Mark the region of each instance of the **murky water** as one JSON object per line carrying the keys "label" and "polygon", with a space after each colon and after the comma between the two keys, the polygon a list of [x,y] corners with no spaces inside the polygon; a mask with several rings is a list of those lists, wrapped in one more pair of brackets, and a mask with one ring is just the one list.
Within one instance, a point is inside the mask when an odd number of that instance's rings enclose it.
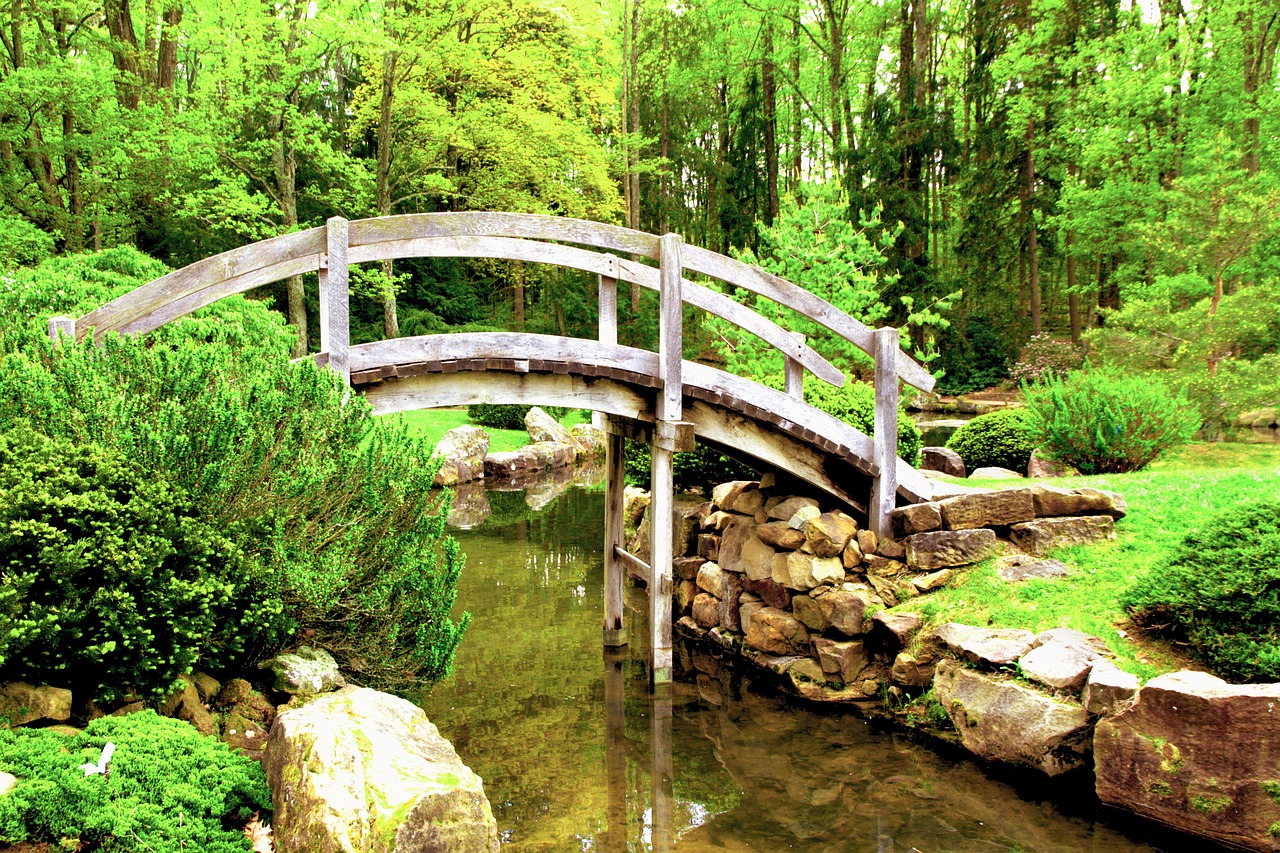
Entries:
{"label": "murky water", "polygon": [[1047,782],[1020,791],[989,776],[972,762],[944,758],[902,736],[878,731],[854,715],[808,711],[693,648],[678,650],[677,682],[657,699],[645,689],[642,594],[629,601],[633,645],[614,655],[601,650],[603,493],[574,486],[536,513],[522,511],[520,491],[489,495],[494,511],[484,525],[456,532],[468,557],[458,600],[474,617],[451,678],[439,684],[423,706],[468,764],[484,778],[504,844],[511,851],[910,851],[1154,851],[1094,819],[1095,808],[1086,792],[1070,817],[1044,800]]}

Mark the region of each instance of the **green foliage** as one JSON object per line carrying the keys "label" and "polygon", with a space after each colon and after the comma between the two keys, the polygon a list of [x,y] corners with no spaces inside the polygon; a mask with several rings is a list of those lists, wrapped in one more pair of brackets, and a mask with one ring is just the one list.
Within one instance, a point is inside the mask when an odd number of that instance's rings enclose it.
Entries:
{"label": "green foliage", "polygon": [[[713,487],[724,482],[759,479],[759,472],[729,456],[708,444],[698,443],[693,451],[673,454],[673,475],[675,488],[679,491],[700,491],[708,496]],[[624,468],[628,483],[648,489],[650,485],[651,467],[651,453],[648,445],[641,441],[626,440],[624,447]]]}
{"label": "green foliage", "polygon": [[[20,777],[15,790],[0,798],[0,842],[46,842],[57,845],[73,840],[89,850],[175,852],[186,849],[220,853],[251,850],[241,828],[256,811],[270,811],[270,795],[260,763],[232,752],[225,744],[199,734],[191,725],[146,711],[122,717],[103,717],[91,723],[83,733],[67,736],[37,729],[0,730],[0,769]],[[107,741],[116,745],[107,775],[85,775],[79,765],[98,762]]]}
{"label": "green foliage", "polygon": [[[524,417],[535,406],[519,404],[499,404],[482,403],[467,405],[467,416],[474,424],[489,427],[518,430],[525,428]],[[564,417],[568,410],[562,407],[544,406],[543,410],[552,417],[558,420]]]}
{"label": "green foliage", "polygon": [[200,659],[216,668],[251,647],[272,646],[286,638],[290,627],[277,598],[258,594],[268,579],[231,536],[200,517],[188,496],[163,481],[152,481],[139,466],[116,452],[90,444],[53,441],[23,426],[0,436],[0,679],[88,686],[96,699],[115,698],[126,688],[158,699]]}
{"label": "green foliage", "polygon": [[1032,452],[1036,447],[1026,410],[1017,408],[998,410],[978,416],[967,422],[953,433],[946,446],[961,455],[968,470],[994,466],[1025,473]]}
{"label": "green foliage", "polygon": [[[870,384],[849,380],[840,389],[821,381],[805,383],[805,401],[870,436],[874,430],[875,389]],[[913,465],[917,462],[922,443],[922,434],[912,418],[900,407],[898,414],[898,456]]]}
{"label": "green foliage", "polygon": [[1043,334],[1032,337],[1022,349],[1009,375],[1012,380],[1019,383],[1040,381],[1052,377],[1060,377],[1083,366],[1085,357],[1083,351],[1069,341],[1059,340],[1047,334]]}
{"label": "green foliage", "polygon": [[1117,374],[1101,370],[1084,370],[1023,387],[1029,416],[1028,425],[1034,440],[1048,455],[1087,474],[1139,471],[1164,452],[1190,440],[1200,421],[1182,394],[1173,394],[1154,378]]}
{"label": "green foliage", "polygon": [[939,393],[959,394],[992,387],[1009,376],[1008,363],[1011,352],[989,316],[975,314],[939,333],[939,358],[935,365],[945,371],[936,388]]}
{"label": "green foliage", "polygon": [[1188,643],[1192,654],[1225,678],[1252,681],[1280,681],[1280,495],[1234,506],[1216,515],[1210,522],[1188,534],[1169,560],[1142,575],[1121,600],[1137,622],[1155,633]]}

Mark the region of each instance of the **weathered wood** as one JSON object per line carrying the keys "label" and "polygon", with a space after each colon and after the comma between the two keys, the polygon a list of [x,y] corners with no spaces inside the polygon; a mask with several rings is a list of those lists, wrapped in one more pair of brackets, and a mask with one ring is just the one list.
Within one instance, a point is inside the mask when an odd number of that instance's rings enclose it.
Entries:
{"label": "weathered wood", "polygon": [[650,564],[644,561],[620,547],[615,547],[614,555],[616,560],[620,563],[631,576],[644,580],[646,584],[650,583],[652,577]]}
{"label": "weathered wood", "polygon": [[[803,401],[804,397],[803,390],[803,364],[788,355],[784,361],[784,385],[785,393],[794,399]],[[797,334],[794,336],[802,346],[804,342],[804,336]]]}
{"label": "weathered wood", "polygon": [[672,853],[676,844],[674,778],[672,684],[655,685],[651,715],[650,760],[650,793],[652,806],[651,853]]}
{"label": "weathered wood", "polygon": [[[650,642],[650,680],[653,685],[669,683],[672,678],[672,584],[674,531],[673,516],[674,492],[673,465],[674,453],[655,442],[650,445],[651,464],[649,520],[650,528],[650,581],[648,586]],[[661,396],[658,401],[660,416],[664,407]]]}
{"label": "weathered wood", "polygon": [[603,640],[605,647],[625,646],[628,641],[623,612],[624,566],[616,557],[615,549],[623,545],[624,527],[623,518],[625,479],[623,437],[611,430],[606,433],[605,475],[604,596],[604,617]]}
{"label": "weathered wood", "polygon": [[50,339],[55,344],[58,344],[60,335],[65,336],[74,341],[76,338],[76,320],[72,318],[59,316],[50,318],[48,328]]}
{"label": "weathered wood", "polygon": [[[319,227],[284,235],[219,254],[179,269],[130,292],[79,318],[77,324],[78,333],[82,338],[91,327],[98,338],[112,330],[133,331],[125,328],[131,321],[148,315],[162,307],[195,294],[208,287],[233,279],[243,279],[264,268],[310,256],[309,270],[315,271],[318,255],[325,251],[325,228]],[[266,281],[274,281],[298,273],[290,272]]]}
{"label": "weathered wood", "polygon": [[869,527],[880,539],[893,538],[891,514],[896,505],[897,483],[896,451],[898,427],[898,373],[896,366],[899,338],[898,329],[884,327],[875,331],[874,372],[875,402],[873,440],[875,461],[880,472],[873,480],[869,510]]}
{"label": "weathered wood", "polygon": [[352,248],[388,241],[428,237],[481,236],[518,237],[569,242],[658,259],[658,238],[654,235],[617,226],[577,219],[543,215],[490,212],[411,214],[352,222],[351,242]]}
{"label": "weathered wood", "polygon": [[663,390],[659,397],[658,420],[680,420],[681,414],[683,384],[681,379],[683,332],[682,264],[681,260],[682,240],[678,234],[665,234],[660,240],[660,284],[659,339],[660,376],[663,383]]}
{"label": "weathered wood", "polygon": [[[871,355],[874,345],[871,329],[816,295],[790,282],[762,269],[690,244],[684,248],[683,263],[685,268],[714,277],[764,296],[793,309],[818,322]],[[909,384],[926,392],[931,391],[936,380],[905,353],[901,353],[898,362],[899,375]]]}
{"label": "weathered wood", "polygon": [[606,648],[604,655],[605,741],[605,768],[607,799],[605,831],[600,839],[602,853],[626,853],[628,828],[627,819],[627,740],[625,732],[625,715],[624,692],[625,678],[624,667],[629,657],[626,653]]}
{"label": "weathered wood", "polygon": [[341,377],[346,385],[350,386],[350,325],[348,253],[348,221],[340,217],[332,217],[326,223],[327,251],[324,273],[320,278],[321,349],[330,353],[329,367]]}
{"label": "weathered wood", "polygon": [[598,339],[601,343],[609,345],[616,345],[618,341],[617,330],[617,276],[598,275]]}

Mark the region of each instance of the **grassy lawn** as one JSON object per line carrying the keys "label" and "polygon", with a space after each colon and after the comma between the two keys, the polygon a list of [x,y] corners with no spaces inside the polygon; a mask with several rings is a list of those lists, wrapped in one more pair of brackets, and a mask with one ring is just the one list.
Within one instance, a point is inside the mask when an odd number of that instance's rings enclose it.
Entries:
{"label": "grassy lawn", "polygon": [[[1156,567],[1174,551],[1187,533],[1236,503],[1269,495],[1280,499],[1280,445],[1220,444],[1197,443],[1184,447],[1139,473],[1068,478],[1040,481],[1071,488],[1088,486],[1120,492],[1127,501],[1129,514],[1117,524],[1116,541],[1066,549],[1051,555],[1074,567],[1069,577],[1011,584],[997,577],[993,560],[974,567],[942,591],[902,603],[898,609],[922,612],[930,625],[953,621],[969,624],[1025,628],[1036,631],[1067,626],[1102,637],[1117,654],[1117,664],[1144,679],[1190,665],[1185,657],[1163,643],[1146,641],[1131,628],[1117,600],[1142,573]],[[1027,482],[1002,480],[976,484],[997,488],[1025,486]]]}
{"label": "grassy lawn", "polygon": [[[446,432],[458,426],[470,425],[465,408],[408,411],[382,417],[390,421],[401,419],[406,424],[410,434],[421,437],[433,445],[439,442]],[[490,452],[501,452],[514,450],[531,443],[526,430],[509,430],[484,427],[490,436]],[[571,410],[562,421],[569,428],[578,423],[590,422],[590,418],[580,410]]]}

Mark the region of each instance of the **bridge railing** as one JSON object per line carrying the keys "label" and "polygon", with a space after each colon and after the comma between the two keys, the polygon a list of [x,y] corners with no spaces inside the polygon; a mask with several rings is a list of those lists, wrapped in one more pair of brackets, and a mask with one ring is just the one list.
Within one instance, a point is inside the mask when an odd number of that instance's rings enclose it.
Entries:
{"label": "bridge railing", "polygon": [[[78,318],[53,318],[50,335],[102,336],[111,331],[146,332],[228,296],[300,274],[315,272],[319,275],[321,349],[330,367],[350,382],[349,264],[407,257],[485,257],[546,263],[594,272],[598,276],[599,340],[609,344],[617,341],[617,283],[624,280],[660,292],[659,352],[665,388],[659,400],[657,434],[668,433],[681,418],[682,305],[686,302],[737,325],[783,352],[786,391],[801,400],[803,371],[839,387],[845,376],[799,337],[725,295],[685,278],[686,271],[705,275],[775,301],[828,328],[869,354],[875,361],[876,416],[873,436],[877,470],[869,513],[875,532],[888,536],[888,517],[896,495],[896,442],[899,381],[929,392],[934,378],[901,349],[896,328],[871,329],[810,292],[760,268],[684,243],[677,234],[658,236],[603,223],[531,214],[473,212],[406,215],[354,221],[334,217],[324,226],[277,237],[209,258],[175,271]],[[613,253],[657,261],[655,267]]]}

